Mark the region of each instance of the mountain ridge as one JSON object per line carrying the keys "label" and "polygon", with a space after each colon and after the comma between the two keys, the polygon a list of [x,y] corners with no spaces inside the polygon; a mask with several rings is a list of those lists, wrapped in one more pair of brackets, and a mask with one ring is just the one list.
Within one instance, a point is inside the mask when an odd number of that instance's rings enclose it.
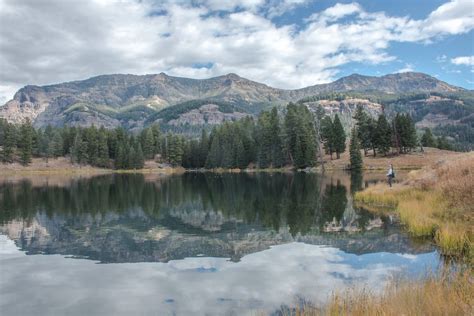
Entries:
{"label": "mountain ridge", "polygon": [[38,128],[49,124],[57,126],[66,125],[86,126],[94,124],[112,128],[120,125],[130,128],[141,128],[149,115],[169,107],[194,100],[206,100],[217,102],[223,102],[235,105],[251,114],[256,114],[266,107],[284,104],[291,101],[295,102],[303,98],[326,93],[354,91],[360,92],[373,91],[388,94],[423,92],[441,92],[445,93],[467,91],[463,88],[454,86],[423,73],[411,72],[385,75],[379,77],[353,74],[325,84],[319,84],[297,89],[280,89],[241,77],[234,73],[203,79],[197,79],[171,76],[162,72],[158,74],[135,75],[131,74],[110,74],[95,76],[87,79],[42,86],[27,85],[16,92],[13,99],[0,107],[0,117],[17,124],[27,118],[31,119]]}

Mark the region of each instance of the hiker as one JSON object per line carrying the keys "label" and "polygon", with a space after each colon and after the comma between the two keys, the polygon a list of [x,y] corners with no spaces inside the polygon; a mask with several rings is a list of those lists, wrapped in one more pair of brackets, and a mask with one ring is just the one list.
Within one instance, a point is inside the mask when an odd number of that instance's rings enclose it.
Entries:
{"label": "hiker", "polygon": [[394,177],[395,179],[395,173],[393,169],[393,165],[391,164],[390,163],[389,169],[387,175],[388,183],[391,188],[392,186],[392,181]]}

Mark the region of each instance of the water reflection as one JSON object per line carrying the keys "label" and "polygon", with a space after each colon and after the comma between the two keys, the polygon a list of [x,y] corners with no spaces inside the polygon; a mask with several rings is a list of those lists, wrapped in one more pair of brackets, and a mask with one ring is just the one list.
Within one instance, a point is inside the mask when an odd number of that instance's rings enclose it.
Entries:
{"label": "water reflection", "polygon": [[109,175],[83,179],[76,179],[59,183],[43,182],[39,184],[27,179],[13,182],[4,181],[0,186],[0,232],[8,236],[23,250],[30,254],[62,254],[107,262],[123,262],[166,261],[198,256],[225,257],[238,262],[244,255],[267,249],[271,246],[296,241],[319,245],[330,245],[347,252],[358,254],[382,251],[404,253],[416,253],[432,251],[430,244],[415,244],[395,226],[380,218],[353,206],[351,194],[362,186],[362,175],[333,175],[323,176],[303,173],[289,174],[215,174],[189,173],[183,175],[166,177],[160,176],[148,178],[143,175]]}

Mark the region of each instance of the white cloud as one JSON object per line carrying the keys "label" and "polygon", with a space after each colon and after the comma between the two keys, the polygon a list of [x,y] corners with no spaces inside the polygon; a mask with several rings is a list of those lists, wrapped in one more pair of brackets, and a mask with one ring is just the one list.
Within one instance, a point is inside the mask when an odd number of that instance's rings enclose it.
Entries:
{"label": "white cloud", "polygon": [[[294,25],[276,26],[271,17],[309,2],[305,0],[234,0],[230,1],[196,0],[190,6],[189,1],[179,0],[156,1],[152,0],[136,1],[132,0],[32,1],[0,0],[0,96],[11,98],[13,90],[27,84],[46,84],[79,79],[106,73],[133,73],[137,74],[165,72],[169,74],[202,78],[233,72],[247,78],[283,88],[294,88],[331,81],[337,75],[339,68],[351,62],[378,64],[396,60],[387,50],[392,42],[430,42],[447,35],[465,33],[474,28],[472,1],[452,1],[442,5],[422,20],[390,16],[382,12],[368,12],[358,3],[337,4],[311,16],[299,29]],[[198,63],[211,66],[197,68]]]}
{"label": "white cloud", "polygon": [[460,57],[452,58],[450,62],[456,65],[474,66],[474,56],[462,56]]}
{"label": "white cloud", "polygon": [[[36,314],[84,314],[84,305],[96,315],[126,315],[135,314],[139,311],[144,314],[217,315],[238,313],[244,315],[269,314],[277,310],[283,305],[294,306],[296,298],[303,298],[315,304],[326,302],[332,291],[342,291],[359,284],[374,292],[381,290],[389,279],[398,273],[407,271],[413,273],[428,268],[436,269],[436,253],[410,255],[406,254],[376,253],[358,256],[344,253],[335,248],[298,243],[292,243],[272,247],[267,250],[247,255],[240,262],[234,263],[225,258],[189,258],[162,263],[96,264],[91,260],[64,258],[59,255],[15,255],[0,256],[2,271],[0,286],[8,295],[4,295],[1,302],[2,312],[13,315]],[[29,298],[17,305],[19,295]]]}
{"label": "white cloud", "polygon": [[414,66],[412,64],[406,63],[404,67],[396,71],[396,73],[413,72],[414,70]]}

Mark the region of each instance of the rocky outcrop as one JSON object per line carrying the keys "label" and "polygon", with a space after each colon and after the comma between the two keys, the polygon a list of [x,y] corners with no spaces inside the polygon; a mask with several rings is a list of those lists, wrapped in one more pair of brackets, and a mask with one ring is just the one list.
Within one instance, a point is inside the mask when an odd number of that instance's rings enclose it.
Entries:
{"label": "rocky outcrop", "polygon": [[235,121],[250,115],[251,114],[239,112],[225,113],[220,111],[218,105],[210,103],[202,106],[197,109],[190,110],[190,111],[179,115],[177,119],[170,120],[168,124],[173,126],[192,125],[190,126],[199,125],[216,125],[221,124],[226,121]]}
{"label": "rocky outcrop", "polygon": [[340,101],[334,100],[320,100],[312,102],[304,102],[312,112],[316,112],[318,107],[322,107],[327,115],[334,117],[335,114],[338,114],[344,127],[345,127],[346,131],[350,131],[354,124],[353,116],[354,116],[356,110],[359,106],[363,108],[365,112],[371,116],[376,119],[383,111],[383,106],[377,103],[371,102],[369,100],[356,98],[348,98]]}

